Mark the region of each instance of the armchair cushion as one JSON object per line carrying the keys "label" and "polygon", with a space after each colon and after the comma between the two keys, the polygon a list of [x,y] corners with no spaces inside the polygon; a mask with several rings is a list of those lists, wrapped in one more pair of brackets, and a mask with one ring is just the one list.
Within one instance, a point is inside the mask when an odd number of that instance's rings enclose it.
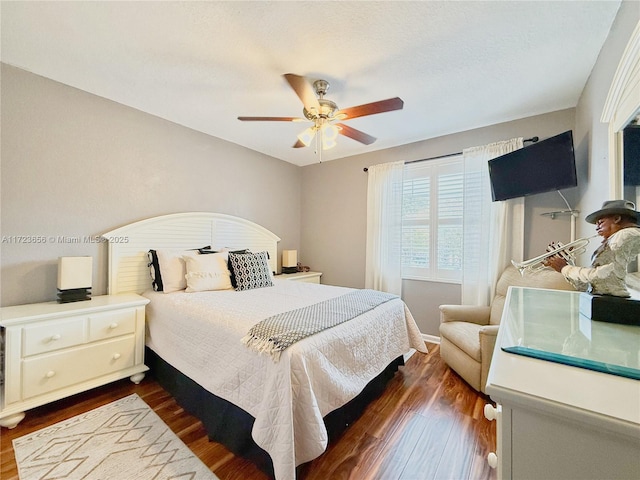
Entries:
{"label": "armchair cushion", "polygon": [[446,338],[452,343],[456,345],[470,357],[477,362],[481,362],[480,341],[480,329],[484,327],[475,323],[463,322],[448,322],[440,325],[440,336]]}

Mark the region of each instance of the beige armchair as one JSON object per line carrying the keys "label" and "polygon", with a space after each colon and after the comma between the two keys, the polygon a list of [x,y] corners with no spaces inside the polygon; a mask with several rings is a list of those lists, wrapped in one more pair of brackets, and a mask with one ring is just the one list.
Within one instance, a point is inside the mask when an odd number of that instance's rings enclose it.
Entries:
{"label": "beige armchair", "polygon": [[567,282],[561,274],[550,269],[545,269],[534,272],[528,272],[522,277],[515,267],[509,266],[503,272],[497,283],[495,295],[490,306],[452,305],[440,305],[440,354],[444,361],[475,389],[484,393],[487,378],[506,295],[509,286],[517,286],[566,290],[573,290],[572,286]]}

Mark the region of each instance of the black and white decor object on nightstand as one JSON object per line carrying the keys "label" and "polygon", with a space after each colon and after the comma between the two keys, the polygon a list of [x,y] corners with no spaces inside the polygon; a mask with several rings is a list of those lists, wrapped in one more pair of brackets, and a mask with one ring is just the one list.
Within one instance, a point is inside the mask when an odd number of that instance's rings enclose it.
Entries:
{"label": "black and white decor object on nightstand", "polygon": [[282,255],[282,274],[289,274],[298,272],[297,261],[297,250],[283,250]]}
{"label": "black and white decor object on nightstand", "polygon": [[89,256],[79,256],[77,257],[59,257],[58,262],[58,275],[57,279],[58,299],[58,303],[67,303],[80,301],[91,300],[92,272],[93,257]]}

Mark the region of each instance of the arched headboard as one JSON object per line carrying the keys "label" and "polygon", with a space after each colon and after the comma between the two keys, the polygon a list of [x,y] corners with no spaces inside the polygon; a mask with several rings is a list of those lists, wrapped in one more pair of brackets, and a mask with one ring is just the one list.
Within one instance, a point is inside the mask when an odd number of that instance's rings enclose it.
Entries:
{"label": "arched headboard", "polygon": [[131,293],[140,293],[151,288],[151,281],[148,264],[147,252],[151,249],[193,249],[210,245],[212,248],[249,249],[254,252],[267,251],[269,255],[269,263],[273,272],[277,270],[277,245],[280,240],[278,236],[261,226],[245,219],[229,215],[205,212],[190,212],[158,216],[126,225],[100,235],[108,241],[108,294]]}

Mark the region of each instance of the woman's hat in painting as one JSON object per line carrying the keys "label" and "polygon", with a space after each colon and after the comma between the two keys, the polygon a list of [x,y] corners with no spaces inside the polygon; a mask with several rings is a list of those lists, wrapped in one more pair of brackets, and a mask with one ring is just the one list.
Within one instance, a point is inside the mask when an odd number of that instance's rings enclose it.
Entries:
{"label": "woman's hat in painting", "polygon": [[625,215],[633,218],[636,224],[640,224],[640,212],[635,210],[635,205],[633,202],[625,200],[610,200],[604,202],[601,209],[586,216],[585,219],[588,223],[595,224],[600,217],[611,215]]}

